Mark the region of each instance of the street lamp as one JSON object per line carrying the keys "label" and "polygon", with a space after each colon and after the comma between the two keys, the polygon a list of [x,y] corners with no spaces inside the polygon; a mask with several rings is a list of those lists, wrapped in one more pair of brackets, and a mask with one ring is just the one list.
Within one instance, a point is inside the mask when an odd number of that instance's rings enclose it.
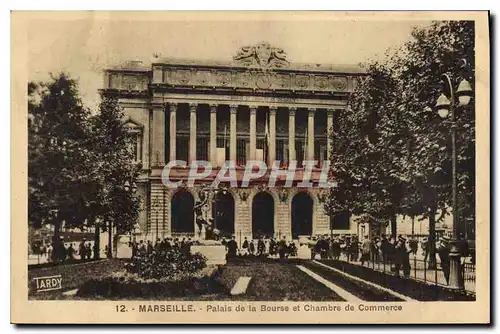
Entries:
{"label": "street lamp", "polygon": [[[456,129],[455,110],[457,106],[462,106],[468,105],[472,96],[472,89],[470,83],[463,78],[455,93],[452,78],[450,74],[443,74],[442,76],[447,84],[450,92],[450,99],[442,93],[437,100],[436,107],[439,116],[445,120],[450,113],[452,150],[452,208],[453,214],[452,239],[450,243],[450,271],[449,286],[453,289],[464,289],[464,283],[462,273],[460,259],[460,252],[458,243],[459,239],[457,191],[457,163],[456,140]],[[456,94],[458,97],[458,105],[455,99]]]}

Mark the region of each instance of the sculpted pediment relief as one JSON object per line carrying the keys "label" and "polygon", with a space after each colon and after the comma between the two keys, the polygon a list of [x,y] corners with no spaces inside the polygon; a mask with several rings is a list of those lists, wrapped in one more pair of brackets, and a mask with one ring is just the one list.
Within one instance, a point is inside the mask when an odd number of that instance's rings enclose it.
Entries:
{"label": "sculpted pediment relief", "polygon": [[290,63],[287,58],[287,54],[282,49],[272,46],[266,42],[262,42],[252,46],[245,46],[241,48],[233,58],[234,62],[240,65],[247,66],[252,66],[259,67],[263,69],[272,68],[281,68],[288,67]]}

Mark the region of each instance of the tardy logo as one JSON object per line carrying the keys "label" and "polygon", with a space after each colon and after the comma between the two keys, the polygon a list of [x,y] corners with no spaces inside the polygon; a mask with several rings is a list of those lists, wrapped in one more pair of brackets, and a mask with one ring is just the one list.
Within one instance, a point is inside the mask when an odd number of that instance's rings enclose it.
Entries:
{"label": "tardy logo", "polygon": [[40,277],[34,278],[34,280],[36,284],[36,291],[39,292],[57,290],[62,289],[62,276],[60,275],[56,275],[54,276]]}

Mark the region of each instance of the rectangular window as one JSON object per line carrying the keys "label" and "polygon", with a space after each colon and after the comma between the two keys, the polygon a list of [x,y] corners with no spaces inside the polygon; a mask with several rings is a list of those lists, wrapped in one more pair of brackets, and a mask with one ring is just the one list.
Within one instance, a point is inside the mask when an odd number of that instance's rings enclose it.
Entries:
{"label": "rectangular window", "polygon": [[237,158],[237,165],[239,166],[243,166],[246,164],[247,158],[247,149],[246,151],[247,144],[247,140],[245,139],[237,139],[237,148],[236,152]]}
{"label": "rectangular window", "polygon": [[209,138],[205,137],[197,137],[196,146],[196,158],[197,160],[201,160],[208,161],[209,142]]}
{"label": "rectangular window", "polygon": [[189,150],[189,136],[182,136],[178,134],[176,141],[176,159],[188,162]]}
{"label": "rectangular window", "polygon": [[297,163],[297,167],[302,167],[303,162],[305,158],[304,153],[305,155],[305,140],[300,139],[295,141],[296,155]]}
{"label": "rectangular window", "polygon": [[282,139],[277,139],[276,142],[276,160],[280,161],[280,162],[282,166],[285,161],[284,157],[284,140]]}

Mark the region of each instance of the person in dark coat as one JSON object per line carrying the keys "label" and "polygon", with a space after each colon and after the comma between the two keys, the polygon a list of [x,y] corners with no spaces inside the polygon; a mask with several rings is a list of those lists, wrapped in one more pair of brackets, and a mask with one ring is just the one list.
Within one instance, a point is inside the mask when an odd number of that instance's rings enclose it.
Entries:
{"label": "person in dark coat", "polygon": [[245,236],[244,241],[242,245],[242,250],[243,250],[242,254],[246,256],[248,255],[249,243],[247,239],[247,236],[246,238]]}
{"label": "person in dark coat", "polygon": [[288,252],[289,256],[297,256],[297,248],[294,242],[292,241],[290,241],[288,248]]}
{"label": "person in dark coat", "polygon": [[254,240],[252,240],[249,244],[249,249],[250,255],[252,255],[253,256],[255,252],[255,247]]}
{"label": "person in dark coat", "polygon": [[263,238],[261,238],[263,237],[259,238],[257,246],[257,255],[259,256],[263,256],[265,253],[265,244]]}
{"label": "person in dark coat", "polygon": [[229,259],[227,260],[236,258],[237,250],[237,244],[234,236],[231,237],[233,238],[226,243],[227,253],[227,257]]}
{"label": "person in dark coat", "polygon": [[389,257],[391,250],[390,251],[391,246],[388,240],[387,239],[386,235],[383,235],[382,238],[381,242],[381,246],[382,260],[384,264],[388,264],[389,262]]}
{"label": "person in dark coat", "polygon": [[74,260],[75,249],[73,248],[73,244],[70,244],[67,250],[67,255],[68,259],[72,260],[73,258]]}
{"label": "person in dark coat", "polygon": [[450,256],[449,258],[450,250],[449,239],[447,236],[443,236],[438,243],[436,247],[436,253],[438,254],[441,264],[442,270],[446,280],[447,284],[449,284],[450,268]]}
{"label": "person in dark coat", "polygon": [[278,246],[278,250],[279,256],[281,260],[284,260],[287,253],[287,249],[286,238],[285,235],[282,240],[279,241]]}
{"label": "person in dark coat", "polygon": [[86,256],[86,249],[85,244],[86,238],[83,238],[83,239],[79,245],[79,250],[78,250],[80,257],[81,260],[84,260]]}
{"label": "person in dark coat", "polygon": [[149,239],[147,242],[146,250],[148,254],[151,254],[154,250],[154,248],[152,243]]}
{"label": "person in dark coat", "polygon": [[86,251],[87,259],[91,259],[92,255],[92,249],[91,244],[89,241],[86,246]]}
{"label": "person in dark coat", "polygon": [[275,256],[277,253],[277,244],[274,238],[271,238],[269,246],[269,253],[271,256]]}
{"label": "person in dark coat", "polygon": [[409,277],[411,268],[409,258],[409,254],[411,250],[407,244],[406,239],[399,235],[398,241],[395,248],[395,272],[396,276],[400,276],[399,275],[400,268],[401,270],[402,268],[404,277],[407,278]]}

